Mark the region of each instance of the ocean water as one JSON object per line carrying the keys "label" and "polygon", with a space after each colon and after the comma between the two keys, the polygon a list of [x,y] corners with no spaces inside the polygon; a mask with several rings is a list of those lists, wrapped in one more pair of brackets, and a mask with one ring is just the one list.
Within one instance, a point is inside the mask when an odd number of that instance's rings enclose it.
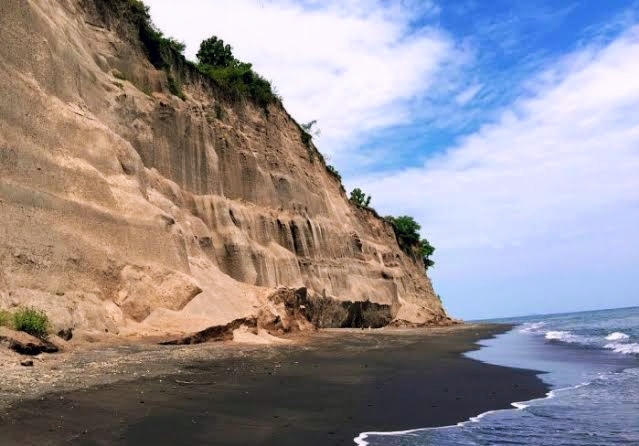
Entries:
{"label": "ocean water", "polygon": [[513,402],[513,408],[484,413],[456,425],[422,429],[415,425],[413,430],[390,433],[363,433],[354,441],[361,446],[471,446],[523,445],[538,446],[576,446],[639,445],[639,308],[633,308],[495,320],[518,324],[512,331],[482,343],[482,349],[467,354],[467,356],[490,363],[543,371],[540,377],[550,385],[552,389],[545,398],[523,402]]}

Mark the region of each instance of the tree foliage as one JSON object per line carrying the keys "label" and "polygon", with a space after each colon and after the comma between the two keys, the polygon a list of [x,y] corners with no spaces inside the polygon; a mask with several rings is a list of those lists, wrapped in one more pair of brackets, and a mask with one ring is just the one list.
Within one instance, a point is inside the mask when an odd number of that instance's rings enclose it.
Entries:
{"label": "tree foliage", "polygon": [[397,217],[386,217],[387,220],[390,221],[394,228],[398,240],[401,246],[413,246],[419,243],[420,239],[419,231],[421,230],[421,225],[415,221],[413,217],[409,216],[401,216]]}
{"label": "tree foliage", "polygon": [[431,267],[435,265],[435,262],[429,257],[434,254],[435,248],[429,243],[427,239],[422,239],[420,243],[420,253],[423,259],[426,270]]}
{"label": "tree foliage", "polygon": [[150,61],[156,68],[161,69],[166,68],[168,64],[167,59],[171,51],[181,54],[185,51],[185,44],[173,38],[164,36],[162,32],[154,25],[151,19],[149,7],[139,0],[128,0],[129,10],[132,20],[137,26],[140,39],[144,45]]}
{"label": "tree foliage", "polygon": [[224,44],[224,40],[218,39],[215,35],[210,38],[205,40],[201,43],[200,48],[196,56],[201,64],[217,67],[229,67],[240,62],[233,56],[232,47],[228,44]]}
{"label": "tree foliage", "polygon": [[430,257],[434,254],[435,248],[429,243],[427,239],[422,239],[420,235],[421,225],[415,221],[413,217],[409,216],[402,216],[396,217],[388,216],[384,218],[391,223],[394,229],[398,243],[403,251],[412,256],[419,256],[423,261],[426,271],[436,263]]}
{"label": "tree foliage", "polygon": [[216,36],[212,36],[201,43],[197,56],[199,61],[198,67],[200,71],[216,81],[221,86],[238,97],[249,97],[263,107],[279,99],[270,82],[262,77],[252,69],[252,64],[243,62],[235,58],[232,52],[232,47]]}
{"label": "tree foliage", "polygon": [[352,190],[350,197],[350,201],[356,205],[361,207],[368,208],[370,207],[370,203],[372,198],[371,196],[367,196],[360,188],[356,188]]}

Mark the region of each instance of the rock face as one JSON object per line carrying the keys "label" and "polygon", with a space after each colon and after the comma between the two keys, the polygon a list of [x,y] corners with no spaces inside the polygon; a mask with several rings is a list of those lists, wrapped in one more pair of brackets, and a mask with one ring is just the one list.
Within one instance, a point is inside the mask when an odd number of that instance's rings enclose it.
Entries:
{"label": "rock face", "polygon": [[[331,174],[312,145],[303,144],[299,127],[279,104],[260,108],[247,101],[230,99],[176,55],[166,69],[155,69],[126,13],[128,0],[1,0],[0,11],[0,306],[33,305],[46,310],[56,330],[71,328],[113,333],[159,334],[195,332],[243,318],[255,317],[274,304],[267,298],[277,287],[306,287],[309,293],[342,301],[367,302],[388,306],[394,319],[415,323],[430,323],[448,319],[421,266],[404,255],[398,247],[391,227],[372,213],[349,204],[338,178]],[[181,82],[185,101],[169,93],[169,76]]]}

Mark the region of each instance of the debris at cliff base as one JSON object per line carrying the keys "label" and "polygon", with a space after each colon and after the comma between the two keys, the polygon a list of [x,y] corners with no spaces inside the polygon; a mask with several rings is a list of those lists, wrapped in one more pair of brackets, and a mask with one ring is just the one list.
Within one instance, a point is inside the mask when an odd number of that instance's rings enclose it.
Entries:
{"label": "debris at cliff base", "polygon": [[26,333],[11,330],[5,327],[0,327],[0,344],[5,345],[11,350],[19,354],[33,356],[43,353],[55,353],[59,351],[59,348],[51,342],[43,339],[37,338]]}
{"label": "debris at cliff base", "polygon": [[447,316],[435,315],[432,320],[427,323],[416,323],[400,319],[393,320],[389,325],[390,327],[399,328],[412,328],[435,327],[446,327],[450,326],[463,324],[464,322],[460,320],[453,319]]}
{"label": "debris at cliff base", "polygon": [[159,344],[164,345],[181,345],[198,344],[206,342],[224,341],[233,340],[233,332],[243,326],[251,328],[257,333],[257,320],[254,318],[239,318],[225,325],[214,326],[206,329],[199,332],[182,338],[177,340],[166,341]]}
{"label": "debris at cliff base", "polygon": [[389,324],[393,319],[392,306],[365,301],[341,301],[322,295],[311,295],[306,288],[293,289],[285,288],[280,288],[268,298],[274,303],[283,305],[290,324],[301,326],[309,322],[313,328],[380,328]]}

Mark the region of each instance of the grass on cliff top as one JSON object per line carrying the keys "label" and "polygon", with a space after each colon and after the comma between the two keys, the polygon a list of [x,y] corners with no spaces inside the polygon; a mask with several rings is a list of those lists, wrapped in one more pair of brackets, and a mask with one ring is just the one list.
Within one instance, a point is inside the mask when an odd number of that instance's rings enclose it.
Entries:
{"label": "grass on cliff top", "polygon": [[45,312],[32,307],[25,307],[19,309],[14,313],[4,310],[0,310],[0,325],[17,331],[21,331],[36,337],[43,339],[47,337],[49,333],[50,325],[49,319]]}
{"label": "grass on cliff top", "polygon": [[[272,103],[281,102],[281,98],[275,91],[271,83],[253,70],[251,64],[238,61],[233,57],[233,63],[223,66],[202,62],[198,64],[188,61],[184,56],[185,44],[165,35],[153,24],[149,11],[149,7],[140,0],[127,0],[129,16],[137,28],[140,39],[144,46],[150,62],[158,69],[168,71],[173,60],[180,59],[187,65],[193,68],[206,77],[214,81],[230,99],[248,98],[261,107],[265,108]],[[167,73],[170,92],[176,96],[185,99],[178,80]]]}
{"label": "grass on cliff top", "polygon": [[[150,62],[158,69],[166,71],[169,91],[182,100],[186,100],[179,77],[171,73],[171,68],[174,62],[181,62],[213,82],[227,99],[233,101],[248,99],[268,113],[268,106],[272,104],[282,104],[282,99],[271,82],[255,71],[250,63],[240,61],[233,55],[231,46],[214,36],[202,42],[198,54],[198,63],[186,59],[184,55],[185,44],[165,35],[152,22],[149,7],[140,0],[120,0],[119,4],[126,6],[126,14],[136,27]],[[325,166],[326,163],[322,155],[312,143],[314,122],[307,124],[298,124],[301,140],[308,152],[310,162],[314,162],[316,156]],[[341,175],[331,166],[326,169],[341,182]],[[100,0],[113,11],[115,1],[111,0]]]}

